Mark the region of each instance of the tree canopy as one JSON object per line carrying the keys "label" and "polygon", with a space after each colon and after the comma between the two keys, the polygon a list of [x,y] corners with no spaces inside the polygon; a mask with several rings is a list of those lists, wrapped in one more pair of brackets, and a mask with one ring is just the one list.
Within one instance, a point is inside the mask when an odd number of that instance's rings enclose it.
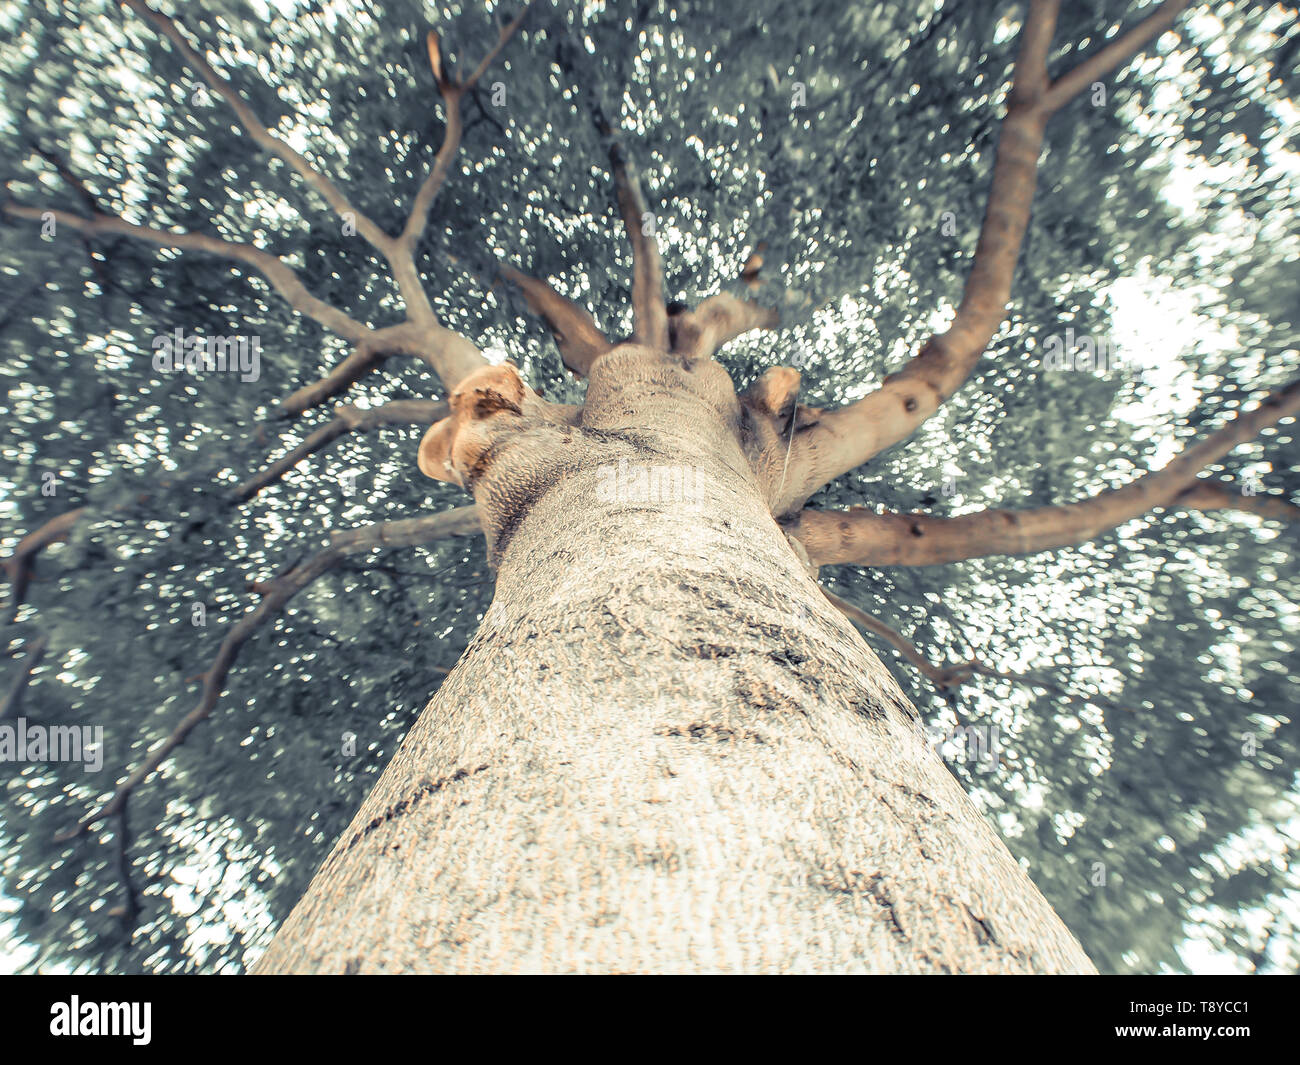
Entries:
{"label": "tree canopy", "polygon": [[[430,406],[391,421],[365,415],[392,401],[443,397],[427,362],[390,353],[336,395],[297,414],[283,402],[349,357],[349,339],[291,305],[253,262],[67,224],[49,210],[240,242],[278,255],[312,296],[377,329],[402,321],[402,293],[357,219],[398,234],[443,143],[448,113],[429,61],[475,83],[464,93],[462,141],[415,248],[415,267],[439,319],[557,403],[583,397],[513,273],[546,280],[615,338],[632,332],[632,268],[598,114],[639,170],[670,297],[691,305],[735,281],[756,254],[785,311],[782,330],[743,336],[718,355],[740,387],[778,364],[802,370],[801,403],[832,408],[866,395],[953,314],[983,215],[1021,13],[1001,0],[727,5],[553,0],[515,7],[388,0],[214,0],[157,4],[274,133],[330,176],[358,217],[342,220],[291,164],[263,149],[159,26],[108,0],[19,0],[0,16],[0,170],[7,200],[37,215],[0,214],[0,367],[7,389],[0,439],[0,545],[7,554],[59,515],[86,508],[38,554],[6,629],[3,685],[31,723],[103,725],[103,771],[66,763],[7,764],[0,816],[0,966],[122,971],[239,970],[266,943],[474,630],[492,595],[482,538],[465,536],[406,546],[359,541],[249,630],[207,713],[117,817],[63,839],[205,697],[199,690],[235,626],[264,605],[272,583],[352,529],[460,508],[465,493],[419,474],[415,452]],[[1103,971],[1294,969],[1300,949],[1295,642],[1300,629],[1293,533],[1264,512],[1164,510],[1073,548],[920,567],[824,567],[825,587],[884,622],[936,664],[977,661],[1039,682],[984,675],[937,688],[889,641],[873,643],[934,727],[997,726],[996,761],[953,757],[949,764]],[[1300,41],[1294,7],[1260,1],[1195,5],[1181,29],[1065,107],[1051,124],[1010,313],[968,383],[916,435],[820,490],[812,503],[944,515],[1071,502],[1132,480],[1296,372]],[[1211,468],[1233,492],[1285,506],[1300,490],[1300,442],[1286,420]],[[159,371],[156,340],[178,330],[197,336],[258,338],[256,375]],[[1066,5],[1052,56],[1067,63],[1143,13],[1132,0]],[[254,486],[248,479],[287,456],[299,462]],[[1114,357],[1082,362],[1079,337]]]}

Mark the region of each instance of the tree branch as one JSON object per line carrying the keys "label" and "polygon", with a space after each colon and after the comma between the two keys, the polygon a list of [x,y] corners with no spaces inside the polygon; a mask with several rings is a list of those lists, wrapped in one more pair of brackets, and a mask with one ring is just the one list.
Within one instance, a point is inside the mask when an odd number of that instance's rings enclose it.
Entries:
{"label": "tree branch", "polygon": [[1015,268],[1029,222],[1045,128],[1050,116],[1097,77],[1135,55],[1152,38],[1171,26],[1189,0],[1166,0],[1155,13],[1054,83],[1049,79],[1046,62],[1060,0],[1031,0],[1022,31],[1007,113],[1002,123],[986,211],[971,267],[953,323],[946,332],[931,337],[902,369],[886,378],[881,387],[855,403],[823,414],[818,424],[793,442],[791,496],[784,506],[791,510],[821,487],[910,435],[965,383],[1006,316]]}
{"label": "tree branch", "polygon": [[[86,211],[91,214],[102,213],[98,201],[82,181],[59,156],[38,144],[33,144],[34,150],[53,167],[63,180],[73,188]],[[80,238],[90,266],[101,288],[106,291],[110,285],[110,280],[105,263],[95,258],[90,236],[84,232]]]}
{"label": "tree branch", "polygon": [[[140,0],[121,0],[128,7],[152,23],[175,47],[211,88],[227,102],[256,143],[286,161],[325,202],[385,257],[406,307],[408,320],[403,326],[415,324],[428,332],[428,342],[420,354],[437,372],[445,388],[450,391],[464,377],[487,363],[475,344],[438,324],[411,253],[420,233],[414,232],[393,238],[350,203],[338,187],[303,156],[267,129],[230,81],[215,71],[186,40],[177,23]],[[340,391],[375,364],[376,354],[364,348],[317,389],[291,398],[304,409]],[[459,95],[455,107],[449,107],[449,139],[440,155],[442,177],[426,179],[425,215],[459,143]],[[328,326],[359,345],[367,330],[316,299],[311,305],[318,316],[329,310],[332,321]],[[288,284],[283,263],[270,257],[274,262],[259,265],[265,274],[267,266],[278,267],[280,279],[267,275],[274,285]],[[489,55],[496,56],[504,40]],[[305,289],[296,297],[302,301]],[[340,327],[350,323],[350,331]],[[422,229],[423,215],[417,224]]]}
{"label": "tree branch", "polygon": [[252,110],[239,92],[227,78],[217,72],[187,41],[176,22],[141,0],[120,0],[123,4],[154,25],[177,49],[189,65],[199,74],[209,87],[227,102],[246,131],[259,146],[282,159],[293,168],[314,191],[341,217],[354,224],[358,232],[373,246],[387,256],[392,246],[392,239],[372,221],[352,205],[337,186],[298,152],[270,131]]}
{"label": "tree branch", "polygon": [[1202,511],[1229,510],[1253,514],[1268,519],[1290,524],[1300,522],[1300,508],[1280,496],[1270,495],[1247,495],[1239,488],[1234,490],[1224,483],[1205,479],[1197,481],[1178,496],[1172,505],[1184,509]]}
{"label": "tree branch", "polygon": [[634,341],[664,351],[669,349],[668,314],[663,292],[664,286],[662,263],[652,224],[648,229],[644,222],[654,217],[646,205],[635,166],[598,105],[593,102],[592,109],[596,127],[603,137],[610,138],[609,153],[618,206],[624,222],[633,255],[633,283]]}
{"label": "tree branch", "polygon": [[868,631],[882,638],[900,652],[906,660],[928,678],[941,693],[955,689],[976,675],[981,675],[1006,679],[1030,685],[1062,690],[1038,677],[997,670],[987,666],[975,659],[962,663],[945,666],[935,665],[912,643],[900,633],[875,617],[832,593],[824,587],[819,586],[824,596],[846,616]]}
{"label": "tree branch", "polygon": [[301,387],[278,404],[276,416],[280,418],[296,417],[338,395],[390,356],[396,354],[418,358],[431,368],[444,383],[448,380],[460,381],[472,368],[488,365],[478,348],[471,342],[433,320],[419,321],[408,320],[367,333],[353,348],[349,355],[324,377]]}
{"label": "tree branch", "polygon": [[[414,273],[414,254],[426,227],[432,203],[446,180],[452,161],[458,152],[464,131],[461,105],[465,96],[474,86],[516,32],[530,9],[532,0],[528,0],[520,14],[500,31],[498,41],[467,80],[456,83],[446,75],[441,59],[439,35],[431,30],[427,38],[429,58],[446,114],[444,138],[433,165],[418,191],[403,229],[396,241],[397,252]],[[422,310],[426,306],[430,317],[433,313],[416,276],[416,285],[421,295]]]}
{"label": "tree branch", "polygon": [[19,715],[22,698],[33,673],[43,659],[48,643],[48,635],[44,634],[28,645],[27,653],[19,674],[0,706],[0,721],[11,718],[15,718]]}
{"label": "tree branch", "polygon": [[1300,412],[1300,384],[1300,380],[1273,394],[1250,412],[1239,414],[1218,431],[1184,450],[1162,469],[1145,474],[1129,484],[1076,503],[1023,510],[988,510],[952,518],[938,518],[920,514],[899,515],[856,509],[845,512],[802,511],[787,531],[803,544],[815,566],[845,563],[875,566],[916,566],[933,565],[992,555],[1022,555],[1080,544],[1160,506],[1210,510],[1232,508],[1290,522],[1300,511],[1279,498],[1242,496],[1236,500],[1218,484],[1196,480],[1199,472],[1279,420]]}
{"label": "tree branch", "polygon": [[50,210],[10,203],[3,206],[5,212],[16,217],[41,221],[46,214],[53,215],[56,224],[90,235],[114,234],[140,239],[159,246],[200,251],[245,263],[260,272],[293,309],[338,334],[356,342],[371,334],[368,327],[310,293],[293,269],[276,256],[250,245],[201,234],[171,232],[131,223],[117,216],[97,213],[87,219],[61,210]]}
{"label": "tree branch", "polygon": [[498,55],[514,35],[529,12],[533,0],[527,0],[519,14],[509,23],[500,29],[498,41],[484,57],[469,77],[459,84],[462,91],[470,91],[490,67]]}
{"label": "tree branch", "polygon": [[544,320],[552,334],[565,365],[576,375],[587,376],[595,360],[613,347],[589,313],[577,304],[558,293],[547,281],[529,276],[509,266],[502,266],[499,273],[521,290],[530,309]]}
{"label": "tree branch", "polygon": [[[425,229],[432,203],[445,181],[452,161],[459,150],[463,129],[461,110],[462,87],[440,81],[438,86],[444,102],[446,124],[443,142],[435,157],[433,166],[418,190],[409,215],[397,242],[404,258],[413,258],[418,243]],[[430,31],[430,37],[436,36]]]}
{"label": "tree branch", "polygon": [[52,543],[66,540],[75,524],[86,512],[86,507],[80,507],[51,519],[22,539],[13,552],[3,563],[3,567],[10,580],[11,586],[8,607],[7,623],[12,623],[25,600],[29,585],[34,557]]}
{"label": "tree branch", "polygon": [[428,425],[449,415],[449,407],[445,402],[429,400],[398,400],[365,410],[352,405],[342,405],[336,408],[334,419],[313,432],[288,453],[239,485],[232,494],[232,501],[242,503],[253,497],[264,488],[276,482],[307,457],[320,451],[347,433],[391,425]]}
{"label": "tree branch", "polygon": [[693,310],[688,310],[672,316],[669,320],[672,351],[696,359],[709,358],[726,343],[747,332],[758,329],[773,330],[780,326],[780,314],[776,309],[763,307],[753,302],[725,293],[720,293],[707,298]]}
{"label": "tree branch", "polygon": [[1173,27],[1178,17],[1189,5],[1192,0],[1167,0],[1151,15],[1104,46],[1098,51],[1053,82],[1045,95],[1044,104],[1049,111],[1055,112],[1096,81],[1132,58],[1149,42]]}
{"label": "tree branch", "polygon": [[123,895],[123,901],[109,910],[110,915],[120,917],[124,926],[128,931],[133,929],[141,911],[137,894],[132,881],[129,849],[131,842],[131,836],[128,818],[128,803],[124,799],[117,813],[117,826],[115,834],[115,863]]}
{"label": "tree branch", "polygon": [[204,674],[199,702],[123,781],[106,804],[87,815],[75,827],[56,836],[60,843],[77,837],[105,819],[120,812],[135,789],[148,779],[201,722],[211,714],[225,685],[225,679],[244,644],[262,623],[274,617],[295,595],[325,573],[347,555],[378,548],[413,546],[449,536],[472,535],[481,531],[476,507],[468,506],[433,515],[372,525],[333,533],[330,546],[274,580],[258,586],[264,595],[259,605],[237,622],[222,642],[213,663]]}

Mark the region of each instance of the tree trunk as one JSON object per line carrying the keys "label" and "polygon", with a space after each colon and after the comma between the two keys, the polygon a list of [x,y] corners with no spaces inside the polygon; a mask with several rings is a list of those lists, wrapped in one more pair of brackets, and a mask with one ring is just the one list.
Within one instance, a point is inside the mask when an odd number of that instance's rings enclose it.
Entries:
{"label": "tree trunk", "polygon": [[474,485],[480,503],[509,483],[518,498],[496,517],[490,536],[499,571],[495,599],[462,659],[423,714],[254,972],[739,971],[1018,972],[1094,971],[1081,948],[923,738],[917,713],[869,647],[822,595],[771,515],[744,451],[743,415],[716,363],[677,367],[658,355],[652,372],[631,372],[626,345],[596,362],[581,426],[526,428],[519,435],[535,455],[543,437],[561,457],[562,476],[502,457],[497,488]]}

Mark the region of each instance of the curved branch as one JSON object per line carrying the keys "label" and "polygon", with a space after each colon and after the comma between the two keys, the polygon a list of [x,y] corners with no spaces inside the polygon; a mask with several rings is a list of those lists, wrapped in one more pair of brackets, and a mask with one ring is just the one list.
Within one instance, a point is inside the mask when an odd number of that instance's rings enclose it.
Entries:
{"label": "curved branch", "polygon": [[392,239],[372,221],[353,206],[338,187],[298,152],[270,131],[254,112],[231,82],[213,68],[187,41],[176,22],[141,0],[120,0],[123,4],[148,21],[174,45],[189,65],[199,74],[209,87],[227,102],[246,131],[259,146],[282,159],[294,169],[312,189],[320,195],[336,214],[354,224],[358,232],[374,247],[387,255],[392,245]]}
{"label": "curved branch", "polygon": [[[398,283],[414,316],[429,319],[435,316],[423,288],[415,262],[415,254],[426,227],[433,202],[447,179],[451,164],[459,150],[464,130],[461,102],[517,31],[530,9],[532,0],[528,0],[520,14],[499,32],[498,40],[467,80],[458,83],[446,75],[442,61],[439,35],[431,30],[427,36],[428,55],[446,115],[443,141],[428,175],[419,188],[402,231],[394,242],[393,253],[390,257]],[[444,385],[450,390],[458,381],[444,379]],[[478,366],[471,366],[460,375],[465,376]]]}
{"label": "curved branch", "polygon": [[332,331],[353,341],[360,341],[371,332],[369,328],[340,310],[312,295],[293,269],[278,257],[254,246],[203,234],[171,232],[129,222],[117,216],[97,213],[88,218],[60,210],[50,210],[10,203],[3,206],[5,212],[16,217],[41,221],[45,215],[53,216],[55,223],[89,235],[112,234],[135,238],[163,247],[199,251],[242,262],[260,272],[277,292],[299,313],[314,320]]}
{"label": "curved branch", "polygon": [[3,561],[3,567],[10,580],[11,587],[8,605],[7,623],[12,623],[25,600],[31,577],[31,571],[35,556],[52,543],[66,540],[75,525],[86,512],[87,507],[80,507],[51,519],[19,541],[13,553]]}
{"label": "curved branch", "polygon": [[544,320],[552,334],[565,365],[576,375],[586,376],[595,360],[614,347],[586,310],[557,292],[547,281],[529,276],[509,266],[502,266],[499,273],[521,290],[530,309]]}
{"label": "curved branch", "polygon": [[1277,498],[1243,496],[1235,502],[1223,487],[1197,480],[1198,472],[1278,421],[1300,411],[1300,384],[1299,380],[1273,394],[1250,412],[1240,414],[1210,436],[1184,450],[1162,469],[1145,474],[1129,484],[1075,503],[1022,510],[991,509],[953,518],[878,513],[860,508],[844,512],[802,511],[787,530],[803,544],[815,566],[844,563],[875,566],[927,566],[992,555],[1023,555],[1084,543],[1155,508],[1240,509],[1283,520],[1294,520],[1300,510]]}
{"label": "curved branch", "polygon": [[271,581],[257,585],[263,600],[233,627],[222,642],[213,663],[202,676],[202,690],[198,703],[178,724],[168,736],[153,747],[143,762],[118,786],[111,800],[82,819],[75,827],[57,835],[56,840],[61,842],[78,837],[100,822],[120,812],[134,790],[147,780],[202,721],[211,714],[224,688],[226,677],[244,644],[262,623],[274,617],[295,595],[332,568],[344,556],[377,548],[413,546],[449,536],[472,535],[481,531],[476,507],[468,506],[429,516],[378,524],[334,533],[329,547]]}
{"label": "curved branch", "polygon": [[1190,0],[1167,0],[1149,17],[1055,82],[1049,80],[1046,61],[1060,0],[1031,0],[1022,31],[1007,113],[1002,123],[986,211],[971,267],[953,323],[946,332],[931,337],[903,368],[886,378],[880,388],[844,408],[824,413],[816,427],[796,438],[792,460],[792,487],[797,489],[786,504],[791,510],[822,486],[911,435],[964,384],[1005,319],[1016,265],[1029,222],[1037,180],[1037,166],[1048,118],[1091,81],[1130,58],[1158,34],[1171,27]]}
{"label": "curved branch", "polygon": [[313,432],[285,455],[240,484],[231,495],[232,501],[242,503],[253,497],[264,488],[279,481],[305,458],[320,451],[349,432],[370,430],[381,426],[396,425],[430,425],[450,414],[446,402],[429,400],[398,400],[365,410],[352,405],[343,405],[336,408],[334,419]]}
{"label": "curved branch", "polygon": [[[211,88],[227,102],[256,143],[286,161],[325,202],[386,258],[410,319],[402,325],[416,324],[429,330],[435,342],[419,353],[434,367],[447,391],[487,361],[473,343],[438,324],[411,253],[423,226],[423,215],[397,238],[390,236],[349,202],[340,189],[303,156],[274,134],[262,123],[230,81],[213,69],[185,38],[176,22],[141,0],[121,0],[128,7],[152,23],[171,42]],[[300,411],[337,393],[374,365],[375,354],[359,349],[354,358],[314,390],[291,398]],[[459,143],[459,95],[454,107],[449,106],[448,142],[440,154],[441,164],[424,184],[429,188],[422,201],[425,215]],[[352,321],[330,307],[332,322],[329,327],[359,344],[365,339],[365,327],[351,322],[351,332],[341,328],[340,318]],[[280,284],[289,284],[282,272],[289,270],[278,260],[258,267],[279,266]],[[324,314],[326,306],[318,300],[311,304],[317,315]],[[495,56],[504,40],[489,54]],[[267,276],[279,288],[276,277]]]}
{"label": "curved branch", "polygon": [[954,689],[977,675],[1006,679],[1032,686],[1042,687],[1069,695],[1068,691],[1056,684],[1038,676],[997,670],[974,659],[961,663],[945,666],[935,665],[912,643],[897,631],[878,619],[819,585],[824,596],[847,617],[868,631],[882,638],[900,652],[906,660],[931,681],[940,693]]}
{"label": "curved branch", "polygon": [[440,82],[439,87],[446,113],[446,124],[443,142],[435,157],[433,166],[418,190],[409,215],[397,242],[404,258],[412,258],[425,229],[432,204],[446,179],[452,162],[459,149],[463,130],[461,110],[462,87]]}

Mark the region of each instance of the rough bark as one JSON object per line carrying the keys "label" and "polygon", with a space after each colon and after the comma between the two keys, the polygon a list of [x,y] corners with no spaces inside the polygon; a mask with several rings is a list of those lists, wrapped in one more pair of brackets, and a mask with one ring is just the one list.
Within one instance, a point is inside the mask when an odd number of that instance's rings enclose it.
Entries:
{"label": "rough bark", "polygon": [[[470,647],[419,720],[255,970],[259,972],[732,971],[1044,972],[1092,970],[1085,954],[933,751],[923,744],[917,713],[861,638],[819,591],[769,511],[741,447],[741,409],[725,371],[712,360],[690,363],[647,348],[624,344],[594,363],[581,424],[553,419],[495,368],[449,422],[448,461],[475,493],[498,570],[495,599]],[[692,491],[640,492],[634,468],[675,467],[689,455]]]}

